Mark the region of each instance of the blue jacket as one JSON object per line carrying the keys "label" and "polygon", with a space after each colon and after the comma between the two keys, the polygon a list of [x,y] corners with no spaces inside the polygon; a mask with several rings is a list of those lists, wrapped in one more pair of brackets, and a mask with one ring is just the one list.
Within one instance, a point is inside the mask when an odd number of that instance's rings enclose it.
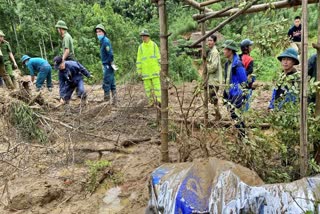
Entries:
{"label": "blue jacket", "polygon": [[45,59],[41,58],[30,58],[26,65],[26,66],[30,72],[30,73],[31,76],[35,76],[39,71],[40,73],[41,67],[51,67],[50,65]]}
{"label": "blue jacket", "polygon": [[101,60],[103,65],[108,65],[110,66],[113,61],[113,50],[109,39],[105,36],[104,36],[100,43],[100,54]]}
{"label": "blue jacket", "polygon": [[77,87],[78,82],[83,80],[83,75],[87,77],[91,76],[90,72],[82,65],[79,62],[75,61],[65,61],[65,69],[59,71],[59,81],[60,93],[60,97],[64,97],[65,96],[67,91],[76,87]]}
{"label": "blue jacket", "polygon": [[[272,93],[272,97],[269,104],[269,109],[274,109],[275,107],[275,102],[278,101],[277,105],[278,109],[281,109],[284,104],[288,102],[292,102],[295,103],[297,98],[296,95],[289,90],[288,86],[290,86],[290,87],[299,81],[299,75],[300,75],[295,69],[294,71],[287,74],[282,73],[278,82],[279,82],[277,86],[277,87],[274,88]],[[289,75],[290,76],[293,75],[291,79],[288,79]],[[283,99],[278,99],[281,98]]]}
{"label": "blue jacket", "polygon": [[227,101],[232,103],[236,108],[240,108],[245,97],[241,88],[241,84],[246,84],[247,80],[246,70],[245,69],[237,54],[234,54],[233,58],[231,72],[230,77],[230,81],[229,83],[225,82],[227,81],[227,77],[228,67],[229,63],[227,61],[225,64],[225,68],[224,72],[225,74],[225,78],[224,80],[225,84],[230,84],[229,88],[224,89],[224,97]]}

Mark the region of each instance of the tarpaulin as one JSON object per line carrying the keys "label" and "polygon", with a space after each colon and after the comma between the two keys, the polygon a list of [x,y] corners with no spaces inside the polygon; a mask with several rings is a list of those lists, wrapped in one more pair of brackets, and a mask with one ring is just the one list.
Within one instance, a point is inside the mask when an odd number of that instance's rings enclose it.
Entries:
{"label": "tarpaulin", "polygon": [[197,160],[191,163],[186,163],[166,164],[161,166],[154,171],[151,176],[150,187],[150,196],[149,205],[147,211],[152,213],[151,210],[155,213],[173,214],[192,213],[212,213],[216,214],[245,213],[303,213],[310,211],[318,213],[320,210],[318,203],[320,199],[320,178],[319,176],[302,179],[291,183],[269,184],[264,184],[256,173],[246,168],[228,161],[211,158],[206,160]]}

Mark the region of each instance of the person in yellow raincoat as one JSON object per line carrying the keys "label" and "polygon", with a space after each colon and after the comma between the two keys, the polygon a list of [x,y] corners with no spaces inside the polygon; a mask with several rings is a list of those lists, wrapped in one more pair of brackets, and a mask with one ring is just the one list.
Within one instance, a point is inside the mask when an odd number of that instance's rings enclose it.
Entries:
{"label": "person in yellow raincoat", "polygon": [[160,53],[157,44],[150,39],[150,35],[147,30],[143,30],[140,34],[143,42],[138,49],[136,65],[137,65],[137,72],[141,77],[144,83],[145,92],[148,98],[149,102],[149,108],[155,104],[160,106],[161,100],[161,95],[160,72]]}

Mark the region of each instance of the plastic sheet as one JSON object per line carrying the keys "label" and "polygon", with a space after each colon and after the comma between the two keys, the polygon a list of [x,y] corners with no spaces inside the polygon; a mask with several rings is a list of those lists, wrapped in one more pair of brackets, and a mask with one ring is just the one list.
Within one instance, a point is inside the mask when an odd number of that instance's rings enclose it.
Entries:
{"label": "plastic sheet", "polygon": [[313,213],[319,213],[320,209],[318,203],[320,200],[320,176],[306,178],[290,183],[285,183],[268,185],[263,183],[256,173],[246,168],[230,162],[212,158],[208,160],[200,160],[190,163],[165,164],[154,171],[151,176],[150,189],[150,198],[147,212],[153,211],[155,213],[173,214],[192,213],[212,213],[216,214],[245,213],[303,213],[310,211]]}

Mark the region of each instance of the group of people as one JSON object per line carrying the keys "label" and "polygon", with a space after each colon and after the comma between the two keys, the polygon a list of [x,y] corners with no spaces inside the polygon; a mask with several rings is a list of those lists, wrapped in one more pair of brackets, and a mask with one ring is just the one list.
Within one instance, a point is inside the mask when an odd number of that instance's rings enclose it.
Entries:
{"label": "group of people", "polygon": [[[249,102],[252,95],[252,87],[255,77],[253,73],[254,69],[254,60],[250,55],[253,43],[250,39],[245,39],[239,44],[232,40],[226,40],[223,45],[223,53],[226,58],[226,62],[224,66],[221,63],[220,55],[216,47],[217,38],[214,34],[208,38],[207,44],[209,49],[207,56],[207,79],[209,95],[209,101],[214,105],[216,120],[221,118],[218,102],[218,90],[221,85],[226,85],[223,93],[223,97],[226,102],[232,118],[238,121],[237,126],[240,130],[244,128],[244,124],[236,113],[236,109],[242,109],[246,112],[249,108]],[[60,20],[55,26],[62,39],[62,56],[56,56],[53,60],[55,69],[59,71],[59,82],[60,102],[65,104],[69,102],[74,91],[76,89],[78,97],[85,101],[87,96],[84,88],[83,75],[89,78],[93,77],[88,70],[76,60],[75,55],[72,36],[68,33],[68,28],[65,22]],[[160,56],[159,49],[156,43],[151,40],[150,34],[147,30],[143,30],[140,34],[143,43],[138,47],[136,64],[137,68],[137,72],[143,81],[146,94],[149,102],[148,106],[161,105],[160,66]],[[283,71],[277,85],[273,91],[271,100],[268,109],[281,108],[284,103],[290,101],[295,101],[295,97],[288,93],[288,86],[282,87],[288,78],[292,84],[299,79],[300,73],[296,70],[294,66],[299,64],[299,55],[301,44],[301,22],[300,17],[296,16],[294,21],[294,25],[289,29],[288,36],[291,41],[291,46],[277,57],[281,64]],[[105,28],[102,24],[98,24],[94,29],[100,44],[100,55],[103,68],[103,80],[104,100],[116,105],[117,99],[117,93],[114,73],[116,69],[111,43],[107,36]],[[32,58],[27,55],[23,55],[21,61],[28,69],[30,73],[32,82],[36,79],[35,86],[37,91],[40,91],[45,81],[49,91],[52,91],[52,81],[51,76],[52,68],[49,62],[42,58]],[[12,71],[12,67],[18,67],[11,50],[10,44],[4,40],[4,33],[0,30],[0,77],[0,85],[2,85],[2,78],[9,89],[15,88],[15,79]],[[316,57],[313,55],[309,61],[309,69],[311,76],[315,71]],[[284,98],[280,103],[276,102],[280,97]],[[241,54],[237,54],[240,47]]]}
{"label": "group of people", "polygon": [[[62,55],[54,57],[53,61],[55,69],[59,71],[59,84],[60,102],[64,104],[69,102],[74,91],[77,90],[77,95],[81,100],[85,101],[87,96],[84,86],[83,75],[89,78],[93,77],[86,68],[76,60],[73,42],[73,39],[68,32],[68,27],[64,21],[60,20],[54,25],[62,39]],[[143,30],[140,34],[143,42],[138,48],[137,61],[137,72],[143,80],[146,94],[149,99],[149,106],[160,105],[161,98],[160,75],[160,55],[158,46],[150,39],[150,35],[147,30]],[[117,67],[114,63],[114,57],[111,42],[107,36],[105,28],[102,24],[98,24],[94,29],[100,44],[100,56],[103,67],[103,83],[102,87],[104,91],[104,101],[108,102],[111,101],[111,104],[115,105],[117,101],[117,96],[115,76],[115,71]],[[35,83],[36,91],[40,91],[43,87],[45,82],[49,92],[52,91],[52,67],[48,61],[39,57],[31,57],[27,55],[23,55],[21,59],[22,64],[29,70],[32,83]],[[9,42],[4,40],[4,33],[0,30],[0,87],[4,79],[7,88],[11,90],[16,87],[16,81],[13,73],[12,64],[16,69],[18,67],[12,52]]]}
{"label": "group of people", "polygon": [[[255,76],[253,74],[254,60],[250,55],[253,43],[250,39],[245,39],[238,45],[232,40],[226,40],[222,46],[223,48],[223,53],[227,61],[224,66],[224,71],[222,68],[220,57],[220,55],[215,45],[217,38],[214,34],[208,38],[207,44],[209,48],[209,52],[207,56],[207,69],[208,75],[207,82],[209,94],[209,101],[215,106],[215,115],[216,119],[220,119],[221,117],[218,106],[218,100],[217,93],[221,84],[226,86],[223,92],[223,96],[224,100],[227,105],[233,119],[237,122],[236,126],[239,130],[242,137],[244,134],[244,123],[236,113],[236,109],[240,109],[244,111],[248,110],[251,96],[252,96],[252,85],[255,80]],[[290,102],[295,103],[297,99],[297,95],[291,91],[293,87],[298,88],[301,73],[297,70],[295,66],[300,64],[299,58],[299,54],[301,51],[301,20],[299,16],[295,17],[294,24],[287,33],[291,43],[290,48],[288,48],[277,57],[281,64],[282,71],[278,80],[273,90],[270,102],[268,108],[270,110],[282,108],[284,104]],[[309,68],[308,75],[316,79],[316,53],[309,60]],[[237,54],[239,46],[241,50],[241,54]]]}

